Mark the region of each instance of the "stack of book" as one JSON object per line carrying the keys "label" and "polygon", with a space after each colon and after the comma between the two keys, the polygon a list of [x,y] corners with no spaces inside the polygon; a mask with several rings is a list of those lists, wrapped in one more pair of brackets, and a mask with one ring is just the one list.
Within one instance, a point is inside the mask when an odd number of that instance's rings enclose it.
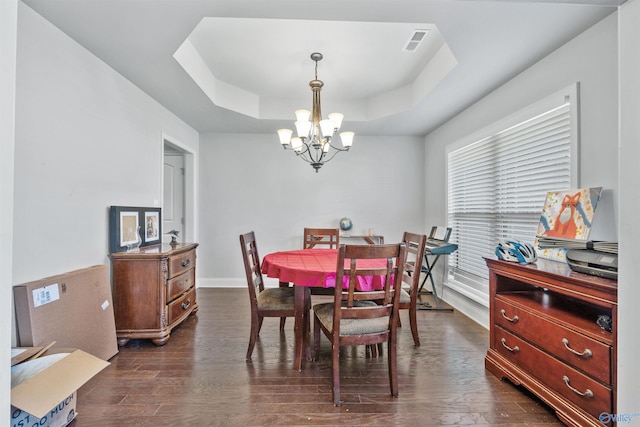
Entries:
{"label": "stack of book", "polygon": [[591,241],[574,239],[560,238],[555,238],[544,236],[537,236],[538,246],[541,249],[565,248],[570,249],[588,249],[602,252],[618,254],[618,242]]}

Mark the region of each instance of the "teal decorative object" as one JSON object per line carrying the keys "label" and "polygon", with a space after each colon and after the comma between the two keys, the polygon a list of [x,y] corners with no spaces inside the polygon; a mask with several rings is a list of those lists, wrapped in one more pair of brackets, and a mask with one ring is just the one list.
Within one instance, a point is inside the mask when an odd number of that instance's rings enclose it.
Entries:
{"label": "teal decorative object", "polygon": [[341,231],[346,232],[352,229],[353,224],[352,223],[351,219],[347,218],[348,217],[343,217],[340,221],[339,225],[341,230]]}

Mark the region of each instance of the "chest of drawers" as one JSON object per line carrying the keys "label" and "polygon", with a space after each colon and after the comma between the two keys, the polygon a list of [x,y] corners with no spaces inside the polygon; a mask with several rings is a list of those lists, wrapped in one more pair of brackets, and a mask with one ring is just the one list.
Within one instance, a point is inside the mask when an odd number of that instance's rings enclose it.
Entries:
{"label": "chest of drawers", "polygon": [[[535,264],[525,265],[490,259],[486,259],[490,274],[490,346],[485,359],[486,368],[500,378],[505,378],[528,389],[553,408],[561,421],[570,426],[603,426],[599,419],[601,414],[615,413],[616,386],[617,282],[610,280],[574,272],[565,264],[541,259]],[[601,315],[611,319],[611,331],[598,325],[598,319]]]}
{"label": "chest of drawers", "polygon": [[163,245],[144,247],[138,252],[120,252],[111,254],[114,311],[118,344],[123,346],[131,339],[150,339],[157,345],[163,345],[169,340],[171,331],[189,316],[197,311],[195,278],[196,270],[196,243],[189,244]]}

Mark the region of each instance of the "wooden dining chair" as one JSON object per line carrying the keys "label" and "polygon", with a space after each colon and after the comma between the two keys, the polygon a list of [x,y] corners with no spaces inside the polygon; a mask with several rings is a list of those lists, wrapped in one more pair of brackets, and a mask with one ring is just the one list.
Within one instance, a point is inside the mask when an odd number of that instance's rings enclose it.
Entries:
{"label": "wooden dining chair", "polygon": [[333,249],[337,249],[339,244],[339,228],[304,228],[303,249],[308,249],[318,247]]}
{"label": "wooden dining chair", "polygon": [[417,234],[409,232],[403,232],[402,242],[406,245],[407,251],[407,259],[405,265],[403,277],[403,284],[408,287],[408,292],[404,287],[401,291],[399,309],[408,309],[411,330],[415,346],[419,348],[420,344],[417,321],[417,304],[419,284],[427,237],[423,234]]}
{"label": "wooden dining chair", "polygon": [[[341,346],[373,345],[386,342],[388,350],[388,364],[391,395],[398,397],[397,342],[398,311],[400,292],[395,291],[401,287],[402,277],[401,271],[406,261],[406,248],[403,243],[387,245],[340,245],[338,252],[336,279],[333,302],[314,305],[314,344],[316,361],[319,357],[321,330],[331,342],[332,385],[334,405],[340,406],[340,370],[339,351]],[[383,281],[381,290],[367,291],[358,291],[356,284],[362,276],[373,276]],[[377,268],[364,268],[358,266],[358,260],[386,259],[385,267]],[[344,289],[341,285],[346,277],[348,282],[348,288]]]}
{"label": "wooden dining chair", "polygon": [[[408,232],[403,232],[402,241],[406,245],[407,255],[403,277],[403,287],[400,295],[399,310],[408,310],[409,317],[409,321],[415,347],[419,347],[420,343],[417,320],[417,305],[420,276],[423,262],[427,236],[423,234],[419,234]],[[382,344],[367,347],[373,358],[382,353]],[[398,325],[403,326],[400,316],[398,319]]]}
{"label": "wooden dining chair", "polygon": [[239,235],[247,282],[251,307],[251,324],[250,339],[246,359],[250,361],[255,344],[260,332],[264,317],[277,317],[281,318],[280,329],[284,328],[284,319],[294,316],[294,289],[291,287],[265,288],[261,268],[257,245],[254,231]]}

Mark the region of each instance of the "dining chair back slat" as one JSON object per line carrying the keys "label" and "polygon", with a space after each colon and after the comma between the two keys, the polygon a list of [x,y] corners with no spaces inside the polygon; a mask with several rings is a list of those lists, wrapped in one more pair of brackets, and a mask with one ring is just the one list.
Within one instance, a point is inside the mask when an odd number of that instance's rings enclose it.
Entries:
{"label": "dining chair back slat", "polygon": [[339,244],[339,228],[304,228],[303,243],[303,249],[309,249],[318,247],[332,249],[337,249]]}

